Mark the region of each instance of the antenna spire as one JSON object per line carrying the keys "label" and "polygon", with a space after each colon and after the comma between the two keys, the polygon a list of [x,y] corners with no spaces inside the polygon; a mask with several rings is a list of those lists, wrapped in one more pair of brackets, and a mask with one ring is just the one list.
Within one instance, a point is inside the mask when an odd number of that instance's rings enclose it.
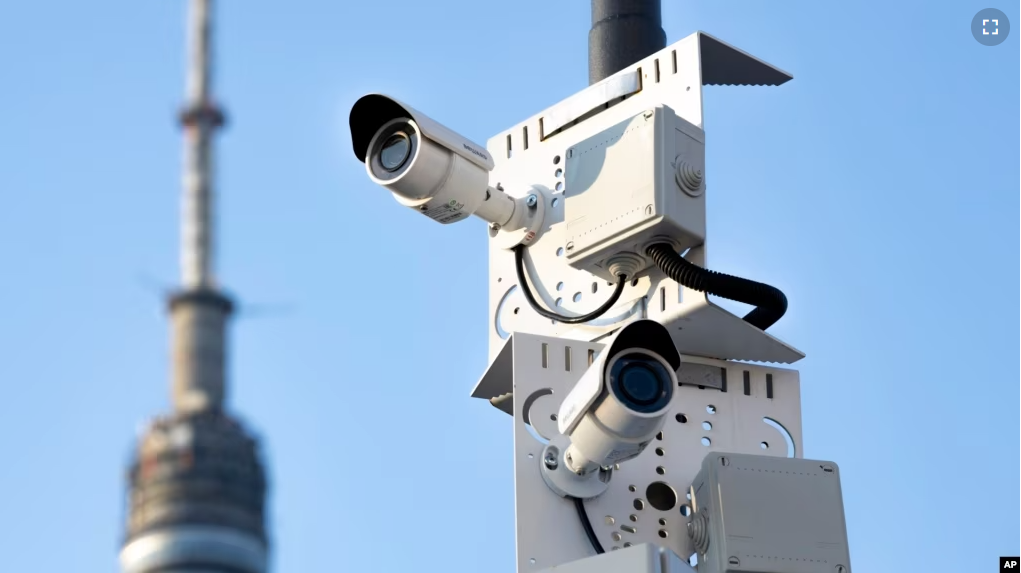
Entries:
{"label": "antenna spire", "polygon": [[171,297],[170,304],[173,329],[173,370],[172,391],[175,408],[179,413],[222,409],[225,391],[226,367],[226,327],[233,308],[231,300],[219,291],[214,269],[215,207],[213,140],[217,130],[224,125],[224,115],[212,97],[212,50],[213,28],[212,0],[191,0],[189,8],[189,63],[187,73],[186,103],[180,115],[184,137],[183,194],[181,219],[181,290]]}
{"label": "antenna spire", "polygon": [[190,36],[186,104],[180,118],[185,138],[181,245],[181,274],[184,288],[215,288],[214,264],[215,258],[214,230],[215,210],[213,140],[216,132],[224,123],[224,116],[212,97],[212,0],[192,0],[190,4],[189,32]]}

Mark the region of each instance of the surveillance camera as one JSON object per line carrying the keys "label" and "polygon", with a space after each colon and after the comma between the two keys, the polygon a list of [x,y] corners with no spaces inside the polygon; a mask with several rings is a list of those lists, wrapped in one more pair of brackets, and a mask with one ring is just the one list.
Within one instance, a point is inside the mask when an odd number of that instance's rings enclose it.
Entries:
{"label": "surveillance camera", "polygon": [[583,476],[599,469],[637,457],[660,430],[669,411],[674,390],[678,383],[676,373],[682,362],[666,327],[652,320],[644,319],[629,323],[608,340],[603,350],[561,404],[558,415],[558,430],[571,441],[563,456],[568,469],[577,475]]}
{"label": "surveillance camera", "polygon": [[444,224],[460,221],[474,214],[500,228],[512,220],[518,207],[515,200],[502,192],[489,187],[489,173],[494,167],[494,161],[485,148],[458,134],[401,102],[380,94],[371,94],[358,99],[350,113],[351,138],[356,157],[365,164],[370,179],[390,191],[398,202]]}

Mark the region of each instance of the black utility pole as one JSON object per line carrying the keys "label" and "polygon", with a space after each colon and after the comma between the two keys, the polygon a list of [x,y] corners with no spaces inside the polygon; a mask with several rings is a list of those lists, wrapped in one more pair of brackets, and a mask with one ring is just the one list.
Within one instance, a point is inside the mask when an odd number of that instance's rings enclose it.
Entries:
{"label": "black utility pole", "polygon": [[661,24],[661,0],[592,0],[592,25],[589,36],[589,83],[594,84],[630,65],[666,47],[666,36]]}

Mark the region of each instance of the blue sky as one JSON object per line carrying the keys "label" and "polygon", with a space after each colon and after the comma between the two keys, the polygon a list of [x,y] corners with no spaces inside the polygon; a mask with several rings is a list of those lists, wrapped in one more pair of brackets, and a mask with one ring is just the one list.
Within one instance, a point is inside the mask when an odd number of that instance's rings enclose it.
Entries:
{"label": "blue sky", "polygon": [[[371,184],[347,144],[346,111],[362,92],[390,92],[479,142],[587,86],[588,2],[433,0],[353,3],[305,0],[288,2],[220,2],[218,89],[233,121],[219,142],[220,277],[250,307],[233,329],[230,402],[263,436],[273,480],[272,509],[275,571],[514,570],[510,419],[467,395],[486,366],[486,245],[480,221],[441,226],[407,212]],[[715,194],[708,202],[712,268],[776,284],[788,294],[792,309],[771,331],[800,349],[806,454],[840,463],[854,568],[873,572],[991,570],[997,556],[1019,554],[1019,384],[1014,378],[1018,273],[1018,100],[1018,30],[1000,47],[980,46],[969,27],[982,2],[771,2],[664,1],[664,28],[671,43],[700,28],[795,74],[782,88],[706,88],[707,163]],[[167,328],[160,291],[176,283],[181,141],[172,116],[183,97],[184,1],[6,2],[0,4],[0,292],[0,453],[0,552],[9,571],[114,572],[123,516],[123,473],[139,422],[168,408]],[[434,253],[461,263],[439,273]],[[1017,5],[1001,2],[1016,28],[1021,22]]]}

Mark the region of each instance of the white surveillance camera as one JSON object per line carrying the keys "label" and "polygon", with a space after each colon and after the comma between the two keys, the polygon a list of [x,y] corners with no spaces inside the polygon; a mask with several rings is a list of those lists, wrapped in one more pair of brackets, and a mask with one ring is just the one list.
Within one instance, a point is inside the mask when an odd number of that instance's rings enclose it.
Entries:
{"label": "white surveillance camera", "polygon": [[350,114],[351,139],[356,157],[365,164],[370,179],[390,191],[398,202],[444,224],[460,221],[473,214],[499,227],[507,224],[515,215],[516,201],[510,197],[489,187],[489,174],[495,163],[486,148],[467,139],[401,102],[380,94],[362,96],[354,105]]}
{"label": "white surveillance camera", "polygon": [[561,404],[558,415],[558,430],[571,441],[564,454],[564,462],[569,470],[580,477],[600,469],[637,457],[661,429],[670,408],[675,388],[678,384],[676,372],[681,367],[681,359],[666,327],[652,320],[644,319],[627,324],[611,337],[602,351]]}

